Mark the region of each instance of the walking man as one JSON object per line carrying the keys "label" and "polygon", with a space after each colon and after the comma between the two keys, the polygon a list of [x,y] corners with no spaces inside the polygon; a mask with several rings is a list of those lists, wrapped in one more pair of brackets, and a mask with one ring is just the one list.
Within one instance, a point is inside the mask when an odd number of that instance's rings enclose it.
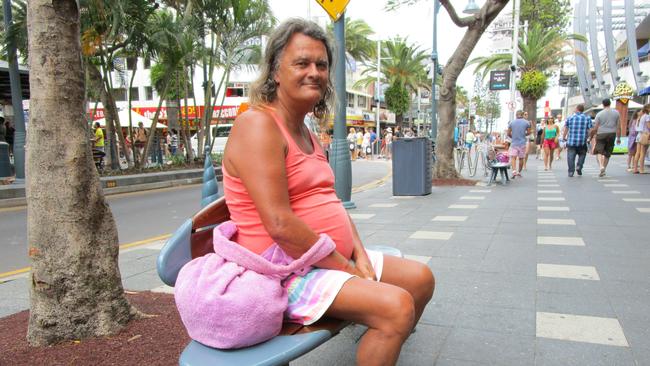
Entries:
{"label": "walking man", "polygon": [[[592,127],[592,123],[591,118],[584,113],[584,105],[579,103],[576,107],[576,112],[566,120],[563,133],[563,137],[567,142],[568,177],[573,177],[576,170],[577,170],[578,175],[582,175],[582,171],[587,151],[587,140],[588,132]],[[577,168],[575,160],[577,154],[578,156]]]}
{"label": "walking man", "polygon": [[[521,171],[524,166],[524,160],[526,156],[526,147],[528,136],[530,133],[530,125],[528,121],[523,118],[524,113],[520,109],[516,113],[516,119],[510,122],[507,133],[511,140],[511,145],[508,153],[509,155],[513,172],[513,179],[518,176],[521,177]],[[518,170],[517,167],[517,159],[518,161]]]}
{"label": "walking man", "polygon": [[614,148],[615,142],[620,144],[620,116],[618,111],[614,109],[611,109],[611,99],[605,98],[602,102],[604,109],[597,114],[595,118],[595,123],[590,135],[590,139],[595,133],[596,137],[596,142],[594,152],[597,156],[598,161],[600,168],[600,172],[599,177],[604,177],[609,160]]}

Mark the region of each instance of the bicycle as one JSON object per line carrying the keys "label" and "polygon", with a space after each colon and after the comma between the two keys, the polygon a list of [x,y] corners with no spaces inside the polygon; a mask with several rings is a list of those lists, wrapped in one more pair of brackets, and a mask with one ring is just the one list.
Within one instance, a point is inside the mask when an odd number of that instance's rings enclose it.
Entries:
{"label": "bicycle", "polygon": [[487,177],[491,168],[489,167],[488,154],[488,144],[484,142],[475,145],[473,161],[474,162],[473,167],[469,169],[470,174],[471,178],[475,176],[478,170],[479,160],[483,168],[483,172],[484,177]]}
{"label": "bicycle", "polygon": [[470,175],[472,174],[472,159],[470,155],[470,150],[465,146],[455,147],[456,152],[455,157],[455,164],[458,172],[461,174],[465,166],[465,161],[467,161],[467,165]]}

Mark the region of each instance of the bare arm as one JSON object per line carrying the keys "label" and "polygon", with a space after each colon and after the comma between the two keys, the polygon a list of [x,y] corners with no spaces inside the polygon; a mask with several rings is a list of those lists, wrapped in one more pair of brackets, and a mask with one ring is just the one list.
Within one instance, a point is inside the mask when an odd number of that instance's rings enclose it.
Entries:
{"label": "bare arm", "polygon": [[[273,240],[290,256],[297,258],[307,251],[320,237],[302,220],[293,213],[290,204],[285,165],[285,158],[287,146],[284,138],[272,118],[266,113],[255,110],[251,110],[238,117],[233,128],[225,151],[224,162],[225,167],[230,174],[240,178],[254,203],[265,228]],[[319,262],[317,266],[330,269],[348,270],[349,266],[347,259],[337,251],[333,251],[329,256]]]}

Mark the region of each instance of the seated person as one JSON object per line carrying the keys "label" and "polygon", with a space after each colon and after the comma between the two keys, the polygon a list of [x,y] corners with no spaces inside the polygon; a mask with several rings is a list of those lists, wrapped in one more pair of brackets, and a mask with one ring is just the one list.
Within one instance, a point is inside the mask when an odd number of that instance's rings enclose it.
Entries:
{"label": "seated person", "polygon": [[315,23],[298,19],[290,19],[279,26],[269,38],[261,68],[261,77],[252,85],[250,99],[252,108],[237,117],[226,147],[223,160],[224,192],[231,218],[240,229],[233,240],[259,255],[275,242],[290,256],[297,259],[318,240],[320,232],[329,234],[337,248],[304,276],[294,274],[283,280],[291,301],[284,317],[289,321],[310,325],[325,315],[366,325],[369,329],[360,341],[356,357],[358,364],[368,365],[381,364],[395,365],[402,345],[413,329],[433,293],[434,278],[429,268],[423,264],[365,249],[354,224],[336,194],[334,187],[334,176],[316,136],[303,123],[306,114],[312,112],[317,119],[327,118],[333,97],[332,74],[332,45],[325,32]]}

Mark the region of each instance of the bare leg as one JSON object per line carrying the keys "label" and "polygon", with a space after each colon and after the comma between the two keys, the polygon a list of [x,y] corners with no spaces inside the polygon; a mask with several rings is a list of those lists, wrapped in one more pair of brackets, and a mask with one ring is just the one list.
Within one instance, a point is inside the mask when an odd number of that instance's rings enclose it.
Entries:
{"label": "bare leg", "polygon": [[550,165],[550,161],[552,161],[553,157],[552,151],[550,150],[548,146],[545,146],[544,149],[544,162],[545,170],[549,169]]}
{"label": "bare leg", "polygon": [[555,149],[549,149],[548,154],[546,154],[551,156],[551,158],[549,160],[548,165],[548,169],[551,170],[552,170],[552,166],[553,160],[552,156]]}
{"label": "bare leg", "polygon": [[326,314],[335,318],[343,319],[366,325],[369,329],[364,335],[359,343],[357,351],[357,365],[394,365],[397,361],[403,343],[408,337],[433,293],[434,279],[432,274],[428,267],[416,262],[394,257],[385,256],[382,282],[375,282],[356,277],[347,281],[328,310]]}

